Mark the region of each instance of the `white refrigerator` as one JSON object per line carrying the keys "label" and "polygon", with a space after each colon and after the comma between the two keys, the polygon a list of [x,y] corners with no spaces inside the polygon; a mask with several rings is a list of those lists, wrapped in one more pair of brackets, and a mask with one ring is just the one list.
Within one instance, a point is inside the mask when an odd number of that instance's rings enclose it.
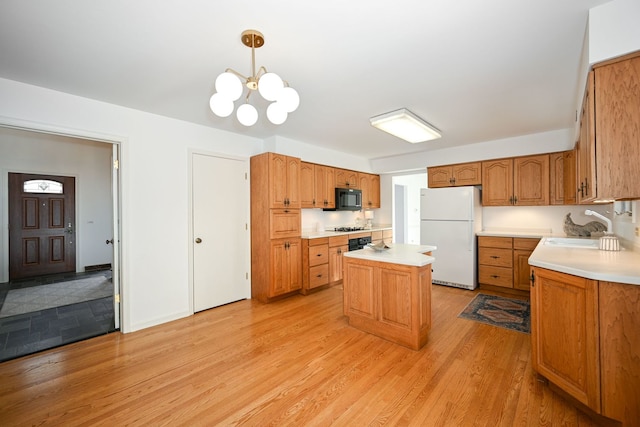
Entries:
{"label": "white refrigerator", "polygon": [[421,234],[420,243],[437,247],[433,254],[435,260],[432,266],[433,273],[432,278],[433,283],[472,290],[477,287],[476,246],[476,232],[480,231],[482,226],[482,211],[480,203],[480,190],[475,187],[449,187],[451,188],[421,189],[421,208],[420,213],[421,221],[420,230]]}

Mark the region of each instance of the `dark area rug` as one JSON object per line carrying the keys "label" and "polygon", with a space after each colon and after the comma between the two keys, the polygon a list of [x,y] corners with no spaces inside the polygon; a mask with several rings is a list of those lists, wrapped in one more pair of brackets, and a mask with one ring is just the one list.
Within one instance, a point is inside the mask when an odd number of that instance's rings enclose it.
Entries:
{"label": "dark area rug", "polygon": [[530,333],[530,306],[528,300],[520,300],[491,295],[480,294],[475,297],[459,315],[459,317],[525,333]]}

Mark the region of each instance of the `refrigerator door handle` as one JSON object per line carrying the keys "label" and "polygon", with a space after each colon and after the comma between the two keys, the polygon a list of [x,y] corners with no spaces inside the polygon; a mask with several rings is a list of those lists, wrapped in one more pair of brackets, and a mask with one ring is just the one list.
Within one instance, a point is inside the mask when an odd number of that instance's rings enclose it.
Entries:
{"label": "refrigerator door handle", "polygon": [[473,221],[468,221],[469,231],[467,235],[468,239],[468,251],[473,251],[473,246],[474,242],[473,235]]}

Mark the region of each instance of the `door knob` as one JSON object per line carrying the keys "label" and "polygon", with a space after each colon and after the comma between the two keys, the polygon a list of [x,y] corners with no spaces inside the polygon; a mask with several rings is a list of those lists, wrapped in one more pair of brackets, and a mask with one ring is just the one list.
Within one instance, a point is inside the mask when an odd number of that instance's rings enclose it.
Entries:
{"label": "door knob", "polygon": [[195,241],[197,244],[201,243],[202,241],[202,239],[200,238],[196,238]]}
{"label": "door knob", "polygon": [[104,243],[109,244],[113,244],[113,239],[109,239]]}

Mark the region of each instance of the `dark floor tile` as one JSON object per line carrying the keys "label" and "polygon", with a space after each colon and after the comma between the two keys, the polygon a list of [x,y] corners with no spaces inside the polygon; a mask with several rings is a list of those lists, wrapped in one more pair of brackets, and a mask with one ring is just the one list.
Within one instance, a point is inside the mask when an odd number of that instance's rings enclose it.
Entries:
{"label": "dark floor tile", "polygon": [[40,340],[40,334],[36,332],[37,333],[32,334],[27,330],[18,331],[10,332],[7,337],[6,348],[17,347],[32,344]]}
{"label": "dark floor tile", "polygon": [[0,324],[0,333],[7,333],[19,330],[29,329],[31,320],[29,316],[19,315],[21,316],[13,316],[6,318]]}

